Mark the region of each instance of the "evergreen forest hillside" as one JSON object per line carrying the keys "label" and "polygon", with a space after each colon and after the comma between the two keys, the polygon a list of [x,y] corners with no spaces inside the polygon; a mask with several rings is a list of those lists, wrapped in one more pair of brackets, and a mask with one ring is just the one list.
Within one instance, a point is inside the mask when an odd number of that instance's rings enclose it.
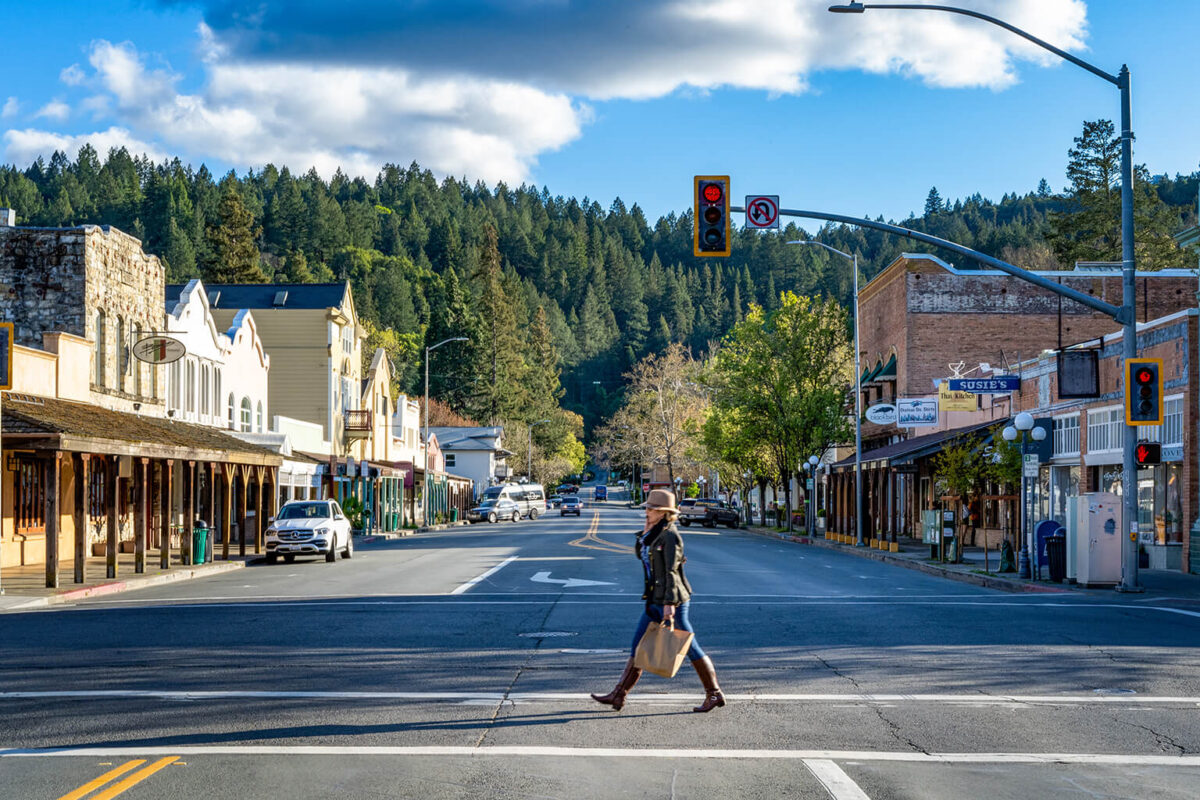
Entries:
{"label": "evergreen forest hillside", "polygon": [[[581,413],[588,430],[619,405],[623,374],[642,357],[677,341],[699,353],[721,338],[756,303],[771,311],[784,290],[850,302],[852,278],[847,264],[819,249],[784,244],[805,234],[792,225],[779,232],[735,232],[730,259],[694,259],[691,211],[649,220],[635,202],[565,198],[531,186],[486,185],[450,178],[441,180],[418,166],[385,166],[374,179],[292,173],[284,167],[218,177],[175,160],[158,164],[116,149],[103,157],[87,145],[74,161],[60,153],[26,167],[0,167],[0,205],[16,208],[19,224],[49,226],[108,223],[141,239],[146,250],[164,259],[170,283],[198,277],[213,281],[303,282],[349,280],[373,342],[390,349],[397,372],[398,391],[421,394],[423,348],[448,337],[467,336],[471,341],[438,349],[431,360],[431,391],[452,408],[476,419],[522,419],[530,423],[545,411],[521,406],[554,403]],[[947,203],[932,189],[920,214],[897,222],[1035,269],[1059,268],[1070,256],[1107,254],[1103,234],[1077,230],[1089,203],[1078,175],[1069,173],[1073,187],[1055,194],[1044,180],[1038,190],[990,200],[977,195]],[[830,225],[819,230],[818,239],[857,255],[866,280],[903,252],[936,252],[918,243],[875,232]],[[1143,183],[1151,216],[1166,235],[1194,223],[1199,173]],[[1165,251],[1142,255],[1142,268],[1196,264]],[[690,184],[679,189],[679,207],[690,204]]]}

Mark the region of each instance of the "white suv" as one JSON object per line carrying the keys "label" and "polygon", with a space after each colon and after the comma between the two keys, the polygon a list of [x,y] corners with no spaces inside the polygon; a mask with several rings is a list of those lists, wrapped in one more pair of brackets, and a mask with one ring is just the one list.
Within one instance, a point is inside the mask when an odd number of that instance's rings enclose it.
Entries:
{"label": "white suv", "polygon": [[330,500],[294,501],[285,504],[271,521],[266,533],[267,562],[275,563],[281,554],[286,562],[292,562],[297,555],[324,555],[327,562],[334,562],[340,549],[346,559],[353,556],[353,543],[350,524],[337,502]]}

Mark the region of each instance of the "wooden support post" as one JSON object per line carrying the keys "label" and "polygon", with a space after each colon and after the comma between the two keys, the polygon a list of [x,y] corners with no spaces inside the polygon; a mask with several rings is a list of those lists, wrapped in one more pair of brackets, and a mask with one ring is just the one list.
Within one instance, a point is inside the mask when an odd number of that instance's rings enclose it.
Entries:
{"label": "wooden support post", "polygon": [[229,550],[232,527],[232,496],[234,472],[234,465],[224,464],[222,470],[223,489],[221,519],[222,541],[222,559],[227,561],[229,557]]}
{"label": "wooden support post", "polygon": [[247,494],[249,486],[249,466],[239,465],[238,469],[241,480],[241,490],[237,494],[238,546],[240,556],[244,557],[246,552],[246,528]]}
{"label": "wooden support post", "polygon": [[265,468],[257,465],[254,469],[257,486],[255,508],[255,533],[254,550],[255,554],[261,554],[265,535],[264,514],[264,478]]}
{"label": "wooden support post", "polygon": [[118,479],[120,456],[109,456],[105,459],[106,517],[107,536],[106,541],[106,578],[111,580],[117,578],[118,572],[118,556],[119,544],[118,491],[119,483]]}
{"label": "wooden support post", "polygon": [[173,499],[172,482],[174,459],[165,459],[161,464],[161,478],[160,482],[161,504],[160,510],[161,520],[160,567],[164,570],[168,570],[170,565],[171,530],[173,511]]}
{"label": "wooden support post", "polygon": [[135,569],[135,573],[144,574],[146,565],[146,552],[149,516],[148,509],[147,473],[150,468],[150,459],[142,457],[133,459],[134,498]]}
{"label": "wooden support post", "polygon": [[88,505],[89,485],[89,455],[76,453],[73,457],[74,491],[74,583],[81,584],[86,582],[87,536],[89,521]]}
{"label": "wooden support post", "polygon": [[44,494],[43,515],[44,519],[46,559],[45,568],[45,582],[47,588],[59,588],[59,536],[61,528],[60,490],[61,476],[61,451],[55,451],[44,463]]}
{"label": "wooden support post", "polygon": [[193,541],[195,513],[195,501],[196,489],[195,484],[196,462],[189,460],[183,462],[182,491],[182,509],[184,516],[184,522],[180,548],[181,558],[181,564],[187,566],[193,564]]}

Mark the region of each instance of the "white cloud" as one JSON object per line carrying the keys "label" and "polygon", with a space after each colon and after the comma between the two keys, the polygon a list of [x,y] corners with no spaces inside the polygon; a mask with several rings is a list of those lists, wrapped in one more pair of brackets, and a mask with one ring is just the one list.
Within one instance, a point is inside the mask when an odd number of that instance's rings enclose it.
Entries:
{"label": "white cloud", "polygon": [[[650,99],[678,92],[701,95],[719,86],[789,95],[806,91],[811,73],[836,68],[908,75],[933,86],[1005,88],[1017,81],[1019,63],[1054,64],[1057,59],[1003,30],[979,21],[941,13],[870,10],[860,15],[827,14],[827,0],[625,0],[536,0],[379,3],[375,0],[259,2],[248,15],[243,0],[199,0],[207,20],[198,29],[198,53],[204,72],[201,89],[181,91],[182,76],[151,61],[131,43],[93,42],[85,68],[73,64],[60,74],[64,83],[89,91],[76,107],[97,119],[108,118],[140,145],[198,160],[214,158],[243,168],[267,163],[370,175],[384,163],[417,161],[439,173],[513,182],[527,178],[539,156],[579,138],[591,118],[588,100]],[[1083,49],[1086,33],[1085,0],[972,0],[972,8],[997,15],[1068,50]],[[29,150],[40,135],[46,143],[58,134],[41,131],[8,132],[8,161]]]}
{"label": "white cloud", "polygon": [[162,160],[166,157],[164,152],[154,145],[132,136],[128,130],[118,127],[111,127],[105,130],[76,135],[66,135],[34,129],[9,130],[4,133],[3,140],[6,160],[12,163],[25,164],[32,162],[39,156],[46,157],[56,151],[61,151],[74,158],[83,144],[89,143],[103,156],[111,148],[126,147],[132,155],[146,155],[156,160]]}
{"label": "white cloud", "polygon": [[5,119],[13,117],[18,113],[19,107],[18,99],[14,96],[9,96],[0,110],[0,117]]}
{"label": "white cloud", "polygon": [[45,118],[61,122],[67,120],[70,114],[70,107],[66,104],[58,100],[49,102],[45,105],[34,114],[34,118]]}

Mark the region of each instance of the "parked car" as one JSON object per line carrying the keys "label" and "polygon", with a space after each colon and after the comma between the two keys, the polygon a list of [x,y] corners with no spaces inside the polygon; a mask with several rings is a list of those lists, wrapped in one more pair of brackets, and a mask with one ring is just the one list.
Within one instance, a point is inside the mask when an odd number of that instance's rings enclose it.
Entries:
{"label": "parked car", "polygon": [[494,523],[500,520],[510,520],[517,523],[521,517],[521,513],[517,503],[509,498],[498,497],[484,499],[479,505],[469,510],[467,514],[467,520],[472,524],[483,521]]}
{"label": "parked car", "polygon": [[598,485],[594,487],[594,501],[607,501],[607,485]]}
{"label": "parked car", "polygon": [[563,500],[562,496],[558,494],[551,494],[546,501],[547,508],[559,508]]}
{"label": "parked car", "polygon": [[739,515],[736,509],[729,507],[724,501],[713,499],[701,499],[687,498],[679,502],[679,521],[682,526],[688,526],[693,522],[697,522],[706,527],[713,527],[717,524],[723,524],[731,528],[736,528],[739,523]]}
{"label": "parked car", "polygon": [[545,492],[541,484],[530,483],[508,483],[487,488],[483,496],[484,500],[504,498],[512,501],[517,504],[520,514],[531,519],[536,519],[543,509],[545,504]]}
{"label": "parked car", "polygon": [[563,495],[577,493],[579,487],[573,484],[565,483],[560,485],[556,488],[558,492]]}
{"label": "parked car", "polygon": [[564,497],[560,507],[560,516],[565,516],[572,513],[577,516],[581,516],[583,505],[582,500],[576,496],[573,495]]}
{"label": "parked car", "polygon": [[271,520],[265,534],[267,563],[276,563],[279,556],[289,563],[293,562],[297,555],[324,555],[327,562],[334,562],[340,550],[345,558],[351,558],[353,554],[353,542],[350,523],[336,501],[330,500],[296,501],[286,503]]}

